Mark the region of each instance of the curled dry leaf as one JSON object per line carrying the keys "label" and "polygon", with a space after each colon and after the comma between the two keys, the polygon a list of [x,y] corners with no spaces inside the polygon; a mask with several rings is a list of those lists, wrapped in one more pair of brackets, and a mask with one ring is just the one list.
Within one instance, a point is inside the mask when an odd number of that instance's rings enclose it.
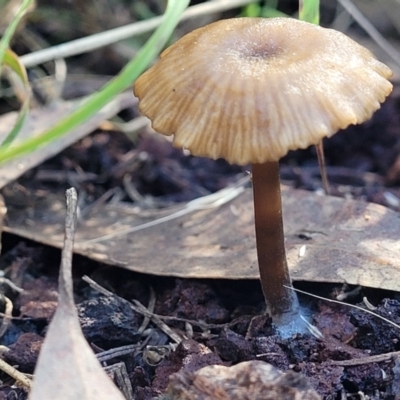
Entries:
{"label": "curled dry leaf", "polygon": [[76,213],[76,193],[74,189],[70,189],[67,193],[67,204],[70,203],[66,220],[65,239],[59,278],[59,302],[56,312],[50,325],[43,345],[35,371],[33,388],[29,396],[29,400],[68,400],[73,399],[96,400],[123,400],[124,398],[120,392],[105,373],[85,339],[79,325],[77,313],[73,299],[71,271],[73,241]]}

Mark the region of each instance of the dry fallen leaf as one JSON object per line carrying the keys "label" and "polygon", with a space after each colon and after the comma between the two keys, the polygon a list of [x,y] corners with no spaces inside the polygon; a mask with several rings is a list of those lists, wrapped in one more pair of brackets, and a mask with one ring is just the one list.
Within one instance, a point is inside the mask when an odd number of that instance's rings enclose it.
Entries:
{"label": "dry fallen leaf", "polygon": [[[27,171],[33,168],[62,151],[64,149],[95,130],[103,121],[114,116],[123,109],[135,105],[138,101],[129,93],[122,93],[114,99],[90,119],[65,135],[47,145],[43,146],[32,152],[4,163],[0,165],[0,189],[8,183],[16,179]],[[29,112],[23,127],[14,143],[47,129],[53,125],[79,105],[80,99],[68,102],[61,102],[42,108],[35,109]],[[2,115],[0,118],[0,139],[4,139],[13,125],[17,117],[16,111]]]}
{"label": "dry fallen leaf", "polygon": [[72,261],[73,239],[75,227],[76,207],[76,193],[74,189],[70,189],[67,193],[67,201],[70,205],[66,220],[65,240],[60,271],[59,286],[59,303],[55,314],[51,322],[43,344],[35,371],[33,387],[29,396],[29,400],[69,400],[73,399],[92,400],[124,400],[123,396],[103,370],[82,334],[73,298],[71,265]]}
{"label": "dry fallen leaf", "polygon": [[[193,212],[146,229],[97,242],[87,242],[88,240],[128,229],[155,219],[155,214],[146,217],[143,210],[141,215],[134,214],[132,210],[111,205],[102,206],[93,211],[80,225],[74,250],[78,253],[99,261],[144,273],[168,276],[202,278],[258,279],[253,220],[252,193],[249,189],[232,201],[218,208]],[[342,282],[386,289],[400,291],[400,280],[394,279],[400,272],[400,214],[377,204],[326,196],[319,196],[315,193],[283,187],[284,218],[289,266],[294,280],[332,282]],[[34,202],[36,208],[24,210],[9,208],[8,226],[4,230],[39,242],[59,247],[62,242],[62,199],[50,195]]]}

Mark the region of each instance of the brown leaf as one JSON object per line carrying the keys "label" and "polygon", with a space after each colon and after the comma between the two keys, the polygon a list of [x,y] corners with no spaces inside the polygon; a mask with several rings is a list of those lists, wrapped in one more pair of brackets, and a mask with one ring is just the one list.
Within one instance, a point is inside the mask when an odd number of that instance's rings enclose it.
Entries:
{"label": "brown leaf", "polygon": [[[154,215],[147,217],[131,213],[124,209],[109,205],[96,209],[80,226],[74,250],[93,259],[139,272],[168,276],[202,278],[258,279],[253,220],[253,208],[251,191],[249,190],[232,201],[218,208],[194,212],[140,231],[97,242],[84,242],[90,239],[124,230],[155,219]],[[309,192],[285,187],[283,191],[284,219],[289,266],[294,280],[332,282],[343,282],[400,291],[400,281],[394,278],[400,273],[400,214],[380,205],[336,197],[322,196]],[[36,212],[25,213],[20,210],[9,210],[9,224],[6,231],[58,247],[62,243],[61,224],[57,224],[56,210],[59,199],[50,196],[41,204],[36,204]],[[43,209],[48,209],[52,208],[51,220],[32,219],[31,215],[43,215]]]}

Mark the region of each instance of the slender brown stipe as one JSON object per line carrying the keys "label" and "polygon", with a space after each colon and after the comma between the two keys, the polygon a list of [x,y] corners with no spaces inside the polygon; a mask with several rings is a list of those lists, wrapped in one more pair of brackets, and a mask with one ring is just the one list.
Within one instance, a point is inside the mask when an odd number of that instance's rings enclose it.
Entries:
{"label": "slender brown stipe", "polygon": [[282,213],[279,168],[279,162],[267,162],[262,164],[252,164],[252,175],[254,199],[256,242],[261,281],[268,308],[273,318],[280,315],[282,319],[292,318],[298,311],[298,304],[297,297],[292,290],[282,285],[292,286],[286,259]]}
{"label": "slender brown stipe", "polygon": [[330,188],[328,179],[327,175],[325,159],[323,144],[323,140],[322,140],[317,144],[315,146],[316,150],[318,159],[319,166],[322,182],[322,184],[325,194],[328,195],[330,194]]}

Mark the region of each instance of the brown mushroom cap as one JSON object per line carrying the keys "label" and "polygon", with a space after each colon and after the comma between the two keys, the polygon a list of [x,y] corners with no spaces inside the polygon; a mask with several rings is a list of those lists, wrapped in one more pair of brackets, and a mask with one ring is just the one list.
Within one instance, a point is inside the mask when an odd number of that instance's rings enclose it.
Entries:
{"label": "brown mushroom cap", "polygon": [[387,66],[375,59],[372,53],[340,32],[293,19],[285,18],[264,19],[254,18],[239,18],[219,21],[189,33],[163,52],[159,61],[135,82],[134,91],[139,100],[139,107],[142,113],[151,119],[154,130],[167,135],[174,135],[174,145],[188,149],[194,155],[225,159],[231,163],[244,164],[278,160],[290,150],[305,148],[349,125],[361,123],[370,118],[392,90],[392,84],[386,79],[393,75]]}

